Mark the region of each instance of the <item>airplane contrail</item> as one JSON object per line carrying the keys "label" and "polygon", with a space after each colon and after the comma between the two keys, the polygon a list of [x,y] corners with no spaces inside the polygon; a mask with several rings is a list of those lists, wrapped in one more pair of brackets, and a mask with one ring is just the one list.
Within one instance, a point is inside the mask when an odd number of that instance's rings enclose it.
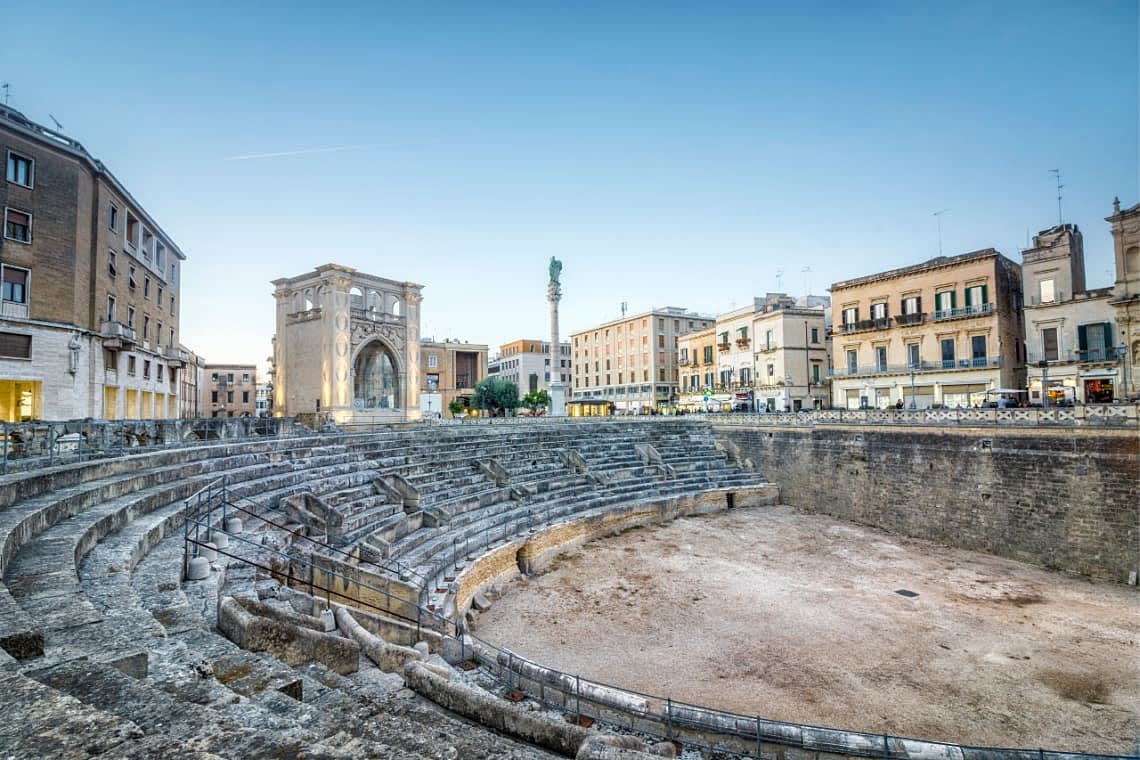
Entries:
{"label": "airplane contrail", "polygon": [[368,144],[359,144],[357,145],[350,145],[323,147],[266,153],[239,155],[225,158],[222,160],[229,161],[249,160],[319,153],[338,152],[366,148],[375,146]]}

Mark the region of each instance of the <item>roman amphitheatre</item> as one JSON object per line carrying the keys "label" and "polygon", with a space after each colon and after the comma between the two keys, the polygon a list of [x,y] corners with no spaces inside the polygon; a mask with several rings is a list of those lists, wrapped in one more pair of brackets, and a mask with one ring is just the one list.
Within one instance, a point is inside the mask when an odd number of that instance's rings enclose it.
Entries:
{"label": "roman amphitheatre", "polygon": [[774,415],[769,419],[538,420],[315,432],[286,419],[83,424],[26,431],[0,482],[0,664],[2,757],[590,757],[1037,758],[1134,756],[1140,731],[1140,610],[1135,583],[1140,550],[1137,417],[1128,408],[1116,419],[1022,419],[987,411],[954,426],[921,416],[838,420]]}

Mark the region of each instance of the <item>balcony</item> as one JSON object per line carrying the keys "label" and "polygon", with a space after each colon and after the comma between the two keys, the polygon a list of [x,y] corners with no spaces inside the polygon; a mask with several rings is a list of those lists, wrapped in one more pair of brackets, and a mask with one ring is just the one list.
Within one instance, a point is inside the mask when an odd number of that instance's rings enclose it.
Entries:
{"label": "balcony", "polygon": [[746,349],[750,344],[750,339],[746,337],[740,337],[735,342],[738,348],[742,349]]}
{"label": "balcony", "polygon": [[941,310],[934,311],[934,320],[937,321],[984,316],[993,313],[993,304],[987,303],[986,304],[974,305],[959,309]]}
{"label": "balcony", "polygon": [[897,326],[908,326],[919,325],[924,323],[927,315],[924,313],[912,313],[910,314],[901,314],[894,317]]}
{"label": "balcony", "polygon": [[184,365],[189,358],[175,346],[167,346],[162,349],[162,356],[169,367],[174,368],[180,367]]}
{"label": "balcony", "polygon": [[27,302],[21,302],[8,300],[4,300],[0,306],[0,317],[9,318],[27,319],[29,315],[28,306]]}
{"label": "balcony", "polygon": [[116,321],[107,320],[102,323],[100,332],[103,339],[103,348],[121,350],[133,348],[137,343],[134,329]]}
{"label": "balcony", "polygon": [[730,350],[731,344],[727,342],[722,342],[724,343],[719,343],[717,347],[720,352],[726,352]]}
{"label": "balcony", "polygon": [[679,359],[678,362],[678,366],[681,367],[686,367],[690,365],[690,361],[687,359]]}
{"label": "balcony", "polygon": [[1078,362],[1083,363],[1108,362],[1116,362],[1121,358],[1118,350],[1114,347],[1085,350],[1075,350],[1074,354]]}
{"label": "balcony", "polygon": [[829,378],[882,376],[887,375],[909,375],[912,371],[918,374],[984,368],[1000,368],[1003,364],[1002,357],[981,357],[972,359],[947,360],[935,362],[923,362],[913,365],[908,364],[894,365],[870,365],[855,367],[834,368],[827,373]]}
{"label": "balcony", "polygon": [[841,325],[841,332],[845,333],[849,333],[873,330],[880,330],[889,329],[890,325],[890,319],[886,317],[882,318],[861,320],[851,323],[845,323]]}

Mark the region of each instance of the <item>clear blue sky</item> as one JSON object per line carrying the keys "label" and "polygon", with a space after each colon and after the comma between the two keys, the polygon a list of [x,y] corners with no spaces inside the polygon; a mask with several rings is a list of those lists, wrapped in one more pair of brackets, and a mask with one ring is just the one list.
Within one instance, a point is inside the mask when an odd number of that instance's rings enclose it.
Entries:
{"label": "clear blue sky", "polygon": [[119,177],[189,256],[183,275],[182,340],[211,361],[265,361],[275,329],[271,279],[297,275],[329,261],[425,286],[423,334],[491,344],[548,334],[545,286],[550,255],[563,259],[562,335],[617,316],[623,300],[635,311],[668,304],[716,314],[771,290],[823,293],[830,282],[925,260],[939,249],[934,212],[944,208],[943,248],[947,255],[992,246],[1016,260],[1029,234],[1057,223],[1053,167],[1063,171],[1065,218],[1084,229],[1089,286],[1110,285],[1111,239],[1105,222],[1114,194],[1127,206],[1140,201],[1137,0],[1052,2],[621,3],[67,3],[8,1],[5,17],[21,19],[0,49],[0,79],[11,84],[10,104],[47,125],[51,113]]}

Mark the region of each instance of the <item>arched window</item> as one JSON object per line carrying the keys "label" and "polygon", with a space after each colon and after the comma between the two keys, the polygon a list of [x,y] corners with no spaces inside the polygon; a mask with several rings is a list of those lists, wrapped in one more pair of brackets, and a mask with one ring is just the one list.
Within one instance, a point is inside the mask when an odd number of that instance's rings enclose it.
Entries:
{"label": "arched window", "polygon": [[294,292],[292,296],[292,311],[297,312],[301,310],[301,294],[298,292]]}
{"label": "arched window", "polygon": [[394,296],[391,302],[390,313],[395,316],[400,316],[401,314],[402,305],[400,299]]}
{"label": "arched window", "polygon": [[350,308],[357,311],[365,309],[365,297],[364,292],[359,286],[355,286],[350,289]]}
{"label": "arched window", "polygon": [[1125,272],[1125,276],[1134,276],[1140,273],[1140,247],[1133,246],[1126,251],[1124,256]]}
{"label": "arched window", "polygon": [[354,368],[354,406],[358,409],[400,409],[400,390],[396,363],[390,351],[379,341],[373,341],[364,347],[357,356]]}
{"label": "arched window", "polygon": [[382,311],[382,296],[378,291],[372,290],[368,292],[367,303],[367,310],[370,318],[377,319]]}
{"label": "arched window", "polygon": [[304,304],[304,308],[306,311],[314,308],[314,298],[312,289],[305,289],[303,296]]}

